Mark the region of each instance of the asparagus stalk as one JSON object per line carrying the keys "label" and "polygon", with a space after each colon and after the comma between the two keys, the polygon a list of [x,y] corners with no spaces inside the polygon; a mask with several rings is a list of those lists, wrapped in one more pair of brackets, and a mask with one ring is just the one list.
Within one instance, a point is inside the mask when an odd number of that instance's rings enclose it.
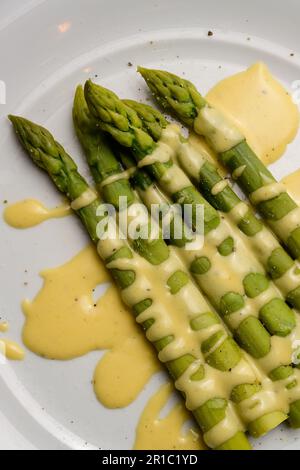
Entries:
{"label": "asparagus stalk", "polygon": [[[250,199],[252,204],[259,210],[263,217],[278,237],[285,245],[291,256],[295,259],[300,258],[300,208],[288,193],[284,185],[278,183],[274,177],[249,146],[244,136],[236,129],[234,125],[215,109],[210,106],[192,83],[168,72],[138,68],[140,72],[160,104],[166,109],[171,109],[184,123],[193,128],[198,134],[203,135],[211,146],[216,152],[220,161],[230,172],[239,185]],[[300,293],[298,288],[296,295]]]}
{"label": "asparagus stalk", "polygon": [[[139,257],[134,253],[126,242],[120,239],[99,240],[96,227],[101,219],[97,214],[101,201],[95,193],[95,200],[88,200],[88,205],[81,205],[76,211],[94,244],[96,244],[98,252],[119,288],[125,302],[130,306],[135,317],[158,352],[160,360],[164,363],[176,384],[183,374],[188,373],[191,367],[196,368],[201,371],[203,380],[211,367],[203,364],[200,355],[188,353],[166,360],[166,351],[174,341],[179,341],[176,335],[171,334],[154,339],[151,333],[157,317],[155,312],[162,309],[162,314],[170,325],[170,334],[173,330],[173,312],[169,312],[160,301],[161,290],[151,286],[151,279],[144,270],[145,265],[139,265]],[[78,172],[76,164],[60,145],[47,130],[23,118],[10,116],[12,122],[21,144],[35,164],[48,173],[55,186],[70,200],[73,208],[78,207],[78,199],[92,190]],[[195,417],[201,429],[212,436],[210,443],[213,448],[227,449],[246,450],[251,448],[238,420],[231,403],[226,397],[222,397],[223,392],[222,385],[217,377],[214,384],[217,390],[220,386],[217,396],[212,395],[206,402],[193,411]],[[222,344],[218,351],[214,351],[210,356],[223,364],[227,361],[232,364],[240,359],[240,351],[233,341],[228,338]],[[227,439],[218,437],[215,446],[212,431],[216,426],[221,426],[224,419],[232,429],[232,435]],[[205,315],[213,322],[218,323],[213,314],[206,311],[201,315]],[[198,314],[190,319],[191,323],[202,317]],[[93,145],[96,140],[90,135],[89,145]],[[189,390],[182,386],[182,392],[189,396]],[[206,326],[203,322],[201,332],[205,331]],[[136,295],[139,291],[140,298]],[[183,343],[185,338],[180,338]],[[284,419],[284,413],[280,418]],[[196,377],[200,384],[201,380]]]}
{"label": "asparagus stalk", "polygon": [[[117,192],[120,197],[127,193],[131,187],[129,182],[122,170],[118,159],[119,153],[116,148],[113,152],[111,147],[103,152],[103,136],[94,125],[92,117],[90,117],[90,121],[91,125],[88,131],[82,131],[88,128],[84,124],[90,115],[84,97],[82,88],[78,86],[75,97],[73,111],[73,119],[75,128],[78,136],[86,155],[92,173],[100,191],[103,191],[103,182],[107,181],[109,189],[106,193],[106,202],[114,204],[114,198],[110,198],[110,194]],[[237,400],[242,408],[243,402],[251,397],[254,401],[257,393],[263,388],[255,383],[247,384],[246,383],[233,388],[232,396],[240,398]],[[225,328],[219,325],[219,330],[217,334],[215,332],[206,339],[201,344],[202,351],[209,351],[220,337],[224,336],[228,342],[236,348],[238,346],[227,337]],[[247,423],[253,434],[258,434],[266,432],[278,424],[277,418],[283,416],[276,412],[270,414],[270,421],[268,422],[271,427],[265,427],[266,419],[264,425],[258,430],[255,424],[256,419],[252,423]],[[193,322],[192,327],[194,330],[198,331],[204,327],[211,327],[215,321],[210,315]],[[182,275],[172,274],[172,281],[171,292],[178,293],[181,287]],[[211,363],[209,356],[205,359],[214,367],[224,371],[224,364],[219,358]],[[107,174],[106,170],[108,164],[111,171],[114,167],[114,175],[120,178],[114,181],[106,179],[111,177],[112,173]],[[235,374],[235,365],[229,360],[226,370],[230,370],[231,375]],[[98,139],[98,145],[90,145],[90,135],[95,136],[95,132]],[[197,297],[203,304],[203,298],[197,290]],[[170,258],[174,257],[174,252],[170,250]],[[240,412],[242,419],[244,418],[242,410]],[[131,200],[134,199],[133,192]],[[230,347],[227,352],[230,353]],[[245,369],[249,369],[249,365]]]}
{"label": "asparagus stalk", "polygon": [[[209,298],[221,313],[226,323],[232,330],[236,338],[246,351],[256,358],[261,359],[267,356],[274,357],[275,369],[283,364],[277,357],[277,353],[267,330],[258,318],[255,310],[250,316],[247,311],[249,307],[245,305],[244,293],[250,298],[258,297],[270,288],[271,300],[260,308],[260,317],[272,335],[288,336],[295,327],[295,318],[293,313],[281,298],[277,298],[273,293],[279,294],[276,289],[269,286],[269,282],[262,273],[249,273],[243,281],[245,292],[226,292],[216,300],[215,295]],[[142,161],[150,154],[154,152],[158,145],[151,136],[143,115],[119,100],[115,94],[88,81],[85,88],[85,96],[89,107],[100,128],[110,133],[120,144],[131,148],[137,161]],[[213,260],[205,256],[195,257],[190,269],[202,284],[203,289],[209,289],[211,283],[205,281],[205,276],[212,267]],[[173,166],[180,175],[180,171],[171,159],[166,162],[152,162],[146,165],[151,171],[151,175],[160,183],[167,176],[165,180],[169,183],[171,179],[168,174],[168,170]],[[185,179],[188,185],[177,192],[183,194],[189,191],[189,197],[188,202],[194,203],[190,188],[198,195],[194,187],[190,186],[189,180]],[[291,349],[290,337],[286,339],[287,348]],[[169,191],[171,196],[178,202],[178,196]],[[206,234],[214,229],[210,226],[206,227]],[[170,190],[169,185],[165,184],[162,189]],[[267,368],[270,363],[260,362],[264,364]],[[213,209],[206,202],[206,208]],[[175,172],[171,176],[176,179]],[[148,107],[144,112],[150,111]],[[156,121],[154,115],[152,122]],[[269,369],[266,373],[272,373]],[[141,105],[137,105],[140,109]]]}

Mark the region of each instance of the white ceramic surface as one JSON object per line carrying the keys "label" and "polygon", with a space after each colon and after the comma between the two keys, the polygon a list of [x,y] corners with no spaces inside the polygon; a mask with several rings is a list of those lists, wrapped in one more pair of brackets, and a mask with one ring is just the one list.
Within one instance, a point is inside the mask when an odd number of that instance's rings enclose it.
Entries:
{"label": "white ceramic surface", "polygon": [[[0,104],[0,142],[1,146],[0,199],[12,202],[28,197],[36,197],[50,205],[59,201],[59,197],[45,176],[27,162],[13,138],[6,116],[9,112],[22,114],[47,126],[75,157],[86,175],[81,153],[73,134],[70,112],[74,86],[90,76],[127,98],[145,97],[148,91],[134,70],[136,65],[163,67],[180,74],[184,73],[205,92],[221,78],[245,68],[257,60],[263,60],[290,91],[293,81],[300,80],[300,35],[296,20],[300,14],[300,3],[295,0],[254,0],[247,2],[236,0],[147,0],[30,0],[0,0],[0,77],[7,85],[7,104]],[[110,411],[97,403],[90,385],[93,370],[101,354],[97,352],[70,362],[45,361],[28,352],[25,362],[0,366],[0,449],[69,449],[76,448],[131,449],[133,442],[135,425],[149,396],[165,378],[158,375],[151,381],[135,403],[126,409]],[[87,240],[76,219],[69,218],[49,222],[33,229],[19,232],[8,227],[0,220],[0,311],[11,323],[11,337],[20,340],[23,321],[20,303],[24,297],[32,298],[42,284],[38,274],[41,269],[58,265],[69,259],[86,244]],[[300,448],[300,433],[281,428],[254,445],[259,449]],[[299,166],[300,137],[288,149],[287,155],[272,167],[276,175],[283,176]],[[24,268],[29,269],[29,287],[24,287]],[[213,38],[206,35],[209,29],[214,32]]]}

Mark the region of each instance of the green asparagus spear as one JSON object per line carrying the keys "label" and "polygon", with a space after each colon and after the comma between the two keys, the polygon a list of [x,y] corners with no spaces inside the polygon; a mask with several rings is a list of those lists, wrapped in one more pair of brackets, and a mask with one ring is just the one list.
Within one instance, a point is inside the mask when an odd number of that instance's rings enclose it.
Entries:
{"label": "green asparagus spear", "polygon": [[[109,239],[105,241],[99,239],[97,233],[97,226],[101,218],[96,214],[101,201],[95,194],[95,199],[87,205],[82,205],[76,212],[80,217],[92,240],[97,246],[98,252],[120,289],[124,299],[131,308],[138,321],[146,331],[148,337],[155,320],[149,321],[156,310],[162,308],[160,301],[156,299],[157,291],[153,285],[151,290],[139,286],[149,286],[149,280],[137,261],[137,256],[132,251],[126,242],[119,239],[115,240]],[[21,144],[36,165],[46,171],[55,185],[70,201],[73,205],[78,203],[78,199],[91,190],[86,182],[78,172],[76,165],[70,157],[47,130],[20,117],[10,116],[12,122]],[[216,447],[233,448],[237,450],[251,449],[245,434],[241,430],[233,413],[229,416],[229,402],[224,397],[224,415],[214,413],[212,404],[220,401],[220,396],[213,397],[201,406],[202,413],[198,413],[198,408],[194,413],[199,426],[205,430],[211,430],[225,419],[229,419],[232,429],[232,437],[220,443],[220,436],[218,436]],[[174,379],[179,379],[188,369],[193,364],[198,362],[193,354],[187,354],[164,362]],[[168,335],[151,342],[160,354],[176,339],[174,335]],[[141,289],[141,296],[146,296],[137,303],[127,293],[131,290]],[[164,309],[164,313],[171,324],[174,313]],[[139,317],[149,311],[149,319],[143,322],[139,322]],[[183,388],[183,393],[188,391]],[[141,284],[137,283],[140,278]],[[92,145],[92,138],[89,143]]]}
{"label": "green asparagus spear", "polygon": [[[113,204],[113,199],[108,197],[111,192],[117,191],[119,196],[123,196],[122,190],[124,187],[116,183],[121,181],[126,183],[126,193],[130,185],[120,167],[119,159],[121,151],[115,147],[113,154],[112,149],[108,158],[108,151],[103,152],[103,147],[102,143],[103,135],[97,130],[99,144],[95,146],[90,146],[90,141],[89,132],[82,132],[84,125],[84,121],[87,117],[89,112],[84,97],[81,87],[78,87],[76,92],[73,110],[73,116],[74,124],[77,134],[85,152],[94,178],[98,185],[100,192],[103,188],[103,182],[107,181],[110,192],[106,193],[106,201]],[[225,332],[225,328],[220,328],[217,334],[213,334],[202,343],[202,349],[206,354],[206,360],[211,366],[223,371],[231,369],[231,374],[234,374],[234,365],[231,360],[227,361],[232,355],[232,347],[237,351],[237,346],[229,337],[213,354],[209,354],[210,350],[213,349],[216,343],[223,339]],[[182,271],[177,271],[169,278],[168,283],[171,293],[175,295],[190,281],[189,277]],[[210,327],[216,323],[216,317],[209,313],[199,316],[192,324],[192,330],[197,331]],[[107,175],[104,171],[109,162],[110,168],[115,167],[115,176],[119,175],[120,180],[112,181],[108,179],[111,175]],[[239,387],[239,396],[246,389],[256,384],[244,384]],[[260,427],[260,432],[266,432],[270,429]],[[257,392],[257,387],[252,387],[253,395]],[[226,366],[222,360],[221,357],[226,357]],[[278,424],[275,420],[271,420],[274,426]],[[257,429],[253,422],[250,428]],[[91,118],[91,129],[93,126],[93,121]],[[172,251],[170,257],[174,256]]]}
{"label": "green asparagus spear", "polygon": [[[178,181],[182,175],[170,157],[169,161],[162,163],[159,159],[154,164],[151,158],[148,165],[147,152],[154,153],[158,145],[151,136],[148,129],[144,123],[145,117],[134,109],[127,104],[121,102],[115,94],[88,81],[85,88],[85,96],[91,112],[96,119],[99,128],[107,131],[121,144],[132,148],[137,161],[147,162],[147,168],[151,168],[151,174],[160,184],[162,180],[166,183],[162,188],[169,191],[170,197],[174,194],[172,184],[178,185]],[[263,358],[269,354],[274,356],[274,363],[277,368],[276,350],[271,347],[271,338],[262,323],[262,321],[272,334],[283,336],[287,335],[286,325],[292,331],[295,325],[294,314],[281,299],[275,305],[277,313],[271,318],[269,314],[269,309],[260,308],[261,321],[254,315],[238,316],[245,306],[245,301],[242,293],[227,292],[220,298],[217,306],[223,315],[224,320],[233,331],[237,340],[250,354],[257,358]],[[147,135],[145,148],[140,138],[138,153],[131,138],[125,138],[123,134],[128,134],[132,137],[133,133],[132,122],[139,126],[140,135]],[[211,263],[208,258],[208,266],[205,272],[197,272],[204,257],[196,258],[191,266],[192,273],[201,277],[211,270]],[[250,292],[253,279],[245,277],[245,286]],[[115,114],[122,116],[122,131],[119,126],[119,120]],[[177,171],[176,175],[172,172],[172,179],[168,173],[172,167]],[[204,289],[211,287],[208,282],[203,282]],[[156,166],[163,167],[163,171],[156,171]],[[106,115],[106,123],[101,120],[103,115]],[[286,346],[290,348],[290,341],[288,337]],[[216,304],[215,295],[210,300]],[[184,183],[190,184],[188,179],[183,179]],[[177,192],[184,193],[184,187]],[[193,198],[189,198],[189,202],[194,202]],[[124,124],[127,116],[127,126]],[[149,138],[152,142],[149,148]],[[278,292],[275,288],[274,294]]]}
{"label": "green asparagus spear", "polygon": [[[192,83],[168,72],[138,68],[154,95],[163,107],[173,111],[184,123],[193,128],[198,133],[206,138],[208,142],[218,155],[220,162],[226,167],[260,213],[278,237],[285,245],[291,256],[295,259],[300,258],[300,208],[287,192],[286,188],[278,182],[249,146],[244,137],[223,115],[210,106],[200,94]],[[299,288],[294,294],[299,295]],[[250,218],[249,224],[254,226]],[[259,224],[256,224],[259,232]],[[293,294],[289,300],[293,300]]]}

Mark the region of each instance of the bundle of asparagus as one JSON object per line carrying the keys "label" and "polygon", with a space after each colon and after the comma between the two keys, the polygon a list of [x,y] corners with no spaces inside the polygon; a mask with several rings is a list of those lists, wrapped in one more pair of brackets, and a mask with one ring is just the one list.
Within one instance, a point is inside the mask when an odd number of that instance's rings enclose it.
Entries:
{"label": "bundle of asparagus", "polygon": [[[217,209],[228,214],[230,219],[246,237],[258,258],[274,282],[292,307],[299,309],[300,305],[300,272],[298,264],[293,260],[280,244],[273,234],[255,214],[250,206],[239,198],[229,184],[228,180],[221,177],[217,168],[207,157],[197,149],[197,152],[189,142],[182,138],[179,142],[179,150],[176,156],[178,162],[191,179],[196,182],[205,198]],[[154,139],[161,137],[163,130],[170,124],[160,113],[149,106],[129,100],[124,102],[137,112],[141,118],[144,126],[148,129]],[[155,118],[160,120],[156,122],[155,134],[151,132],[149,125]]]}
{"label": "bundle of asparagus", "polygon": [[[178,155],[178,160],[181,166],[198,186],[207,200],[217,209],[228,214],[229,217],[242,233],[247,237],[250,244],[271,277],[283,294],[290,305],[296,309],[300,309],[300,278],[298,266],[287,252],[280,244],[277,239],[261,220],[256,216],[251,207],[236,194],[230,185],[228,180],[222,178],[216,166],[210,161],[204,153],[189,150]],[[169,76],[168,72],[158,72],[153,70],[139,69],[153,91],[155,86],[151,83],[157,83],[161,74]],[[183,116],[184,103],[178,100],[176,108],[176,113],[184,123],[186,122]],[[161,104],[166,105],[161,94],[162,89],[157,86],[155,94]],[[182,114],[179,110],[182,105]],[[157,73],[159,78],[155,79]]]}
{"label": "bundle of asparagus", "polygon": [[[86,182],[78,172],[76,164],[47,130],[23,118],[9,116],[22,145],[36,164],[47,172],[57,188],[70,200],[71,206],[80,218],[121,292],[122,296],[158,353],[159,359],[166,367],[204,434],[204,438],[209,447],[219,449],[250,449],[245,433],[246,429],[255,437],[265,434],[289,417],[290,425],[300,427],[300,371],[291,366],[293,352],[292,343],[300,322],[282,298],[279,288],[291,306],[300,308],[300,292],[297,265],[246,203],[242,202],[212,164],[188,143],[177,126],[172,126],[156,109],[131,101],[123,102],[113,93],[88,81],[84,91],[78,86],[73,107],[73,121],[101,198]],[[238,130],[208,105],[192,84],[168,73],[141,69],[142,74],[163,107],[172,108],[185,124],[192,125],[209,143],[233,172],[233,176],[241,185],[295,258],[300,255],[300,210],[253,153]],[[149,210],[152,202],[167,205],[172,201],[181,205],[192,204],[192,221],[195,229],[198,204],[204,207],[204,246],[196,252],[188,250],[193,238],[186,235],[184,222],[179,215],[181,237],[175,236],[176,214],[172,222],[167,244],[160,229],[158,238],[133,237],[127,232],[125,241],[116,230],[115,238],[99,236],[99,223],[110,218],[98,210],[102,201],[113,205],[121,217],[120,197],[127,201],[126,209],[143,200]],[[239,343],[255,360],[246,355],[228,333],[221,320],[202,293],[206,294]],[[147,213],[144,227],[149,234],[153,221]],[[246,238],[259,260],[252,253],[245,244]],[[229,219],[234,222],[242,234],[233,229]],[[198,185],[202,194],[193,186],[190,178]],[[219,214],[219,210],[228,214],[228,220]]]}
{"label": "bundle of asparagus", "polygon": [[[108,144],[107,140],[98,130],[86,104],[82,88],[78,86],[75,97],[73,111],[73,119],[76,132],[84,150],[95,181],[106,202],[112,204],[118,209],[118,201],[120,197],[128,196],[129,205],[138,200],[131,188],[128,178],[129,174],[123,172],[116,155]],[[262,416],[260,411],[254,420],[257,409],[252,406],[254,402],[261,403],[267,398],[271,406],[270,411],[278,406],[272,400],[273,393],[269,383],[265,382],[257,387],[257,383],[250,383],[241,384],[231,390],[231,398],[237,403],[240,416],[252,434],[256,436],[261,432],[265,432],[278,424],[278,411],[266,413]],[[231,359],[222,364],[219,356],[217,361],[207,353],[221,340],[220,346],[224,354],[228,355],[228,359],[234,357],[230,350],[233,346],[235,351],[237,346],[232,339],[228,338],[225,329],[217,322],[218,326],[216,331],[214,325],[216,321],[214,316],[213,322],[210,314],[207,319],[202,318],[200,323],[194,322],[192,328],[196,330],[203,329],[204,325],[208,320],[208,326],[213,328],[212,335],[204,340],[203,333],[199,338],[202,350],[208,363],[213,367],[223,371],[229,371],[233,381],[236,374],[238,380],[244,381],[240,374],[242,366],[243,374],[248,370],[249,377],[251,366],[247,365],[240,359],[236,365]],[[182,264],[179,270],[171,276],[174,282],[171,291],[177,294],[177,302],[183,302],[182,307],[187,313],[192,305],[195,304],[195,312],[198,308],[197,304],[204,301],[197,288],[188,294],[186,290],[180,298],[180,290],[188,283],[188,275],[183,273],[185,268]],[[169,263],[172,267],[176,265],[180,266],[175,252],[170,248]],[[226,338],[224,343],[222,338]],[[259,428],[256,423],[260,423]]]}
{"label": "bundle of asparagus", "polygon": [[[182,287],[181,279],[177,285],[176,274],[167,280],[165,285],[153,283],[156,273],[154,266],[148,260],[148,255],[143,258],[133,251],[127,242],[119,238],[98,239],[97,226],[101,219],[97,214],[101,200],[78,172],[76,164],[47,130],[23,118],[9,116],[22,145],[34,163],[47,172],[54,184],[71,201],[71,206],[76,212],[96,246],[99,254],[121,291],[122,297],[131,308],[138,322],[146,332],[147,338],[151,341],[158,352],[159,358],[166,366],[174,380],[177,387],[185,395],[188,408],[192,410],[196,420],[205,434],[206,441],[210,447],[220,449],[251,449],[243,430],[243,426],[236,413],[234,403],[228,397],[232,394],[232,399],[237,402],[250,398],[261,389],[254,372],[243,357],[238,347],[228,335],[215,315],[197,290],[197,312],[189,312],[189,322],[186,314],[181,315],[177,307],[178,299],[176,295],[178,285]],[[260,417],[253,423],[255,432],[264,432],[285,419],[285,414],[280,410]],[[84,141],[93,153],[97,149],[109,154],[109,149],[98,135],[86,134]],[[187,279],[188,292],[194,292],[194,285]],[[144,246],[140,254],[145,255]],[[244,379],[247,383],[241,385]]]}
{"label": "bundle of asparagus", "polygon": [[[289,365],[292,357],[292,337],[284,338],[292,332],[296,324],[295,315],[284,302],[279,293],[263,274],[249,271],[243,280],[246,295],[250,298],[258,300],[260,318],[264,323],[271,334],[278,335],[271,338],[259,319],[257,310],[249,303],[245,306],[245,299],[241,293],[228,291],[222,292],[219,296],[220,284],[213,284],[214,275],[212,265],[217,258],[208,256],[212,254],[208,251],[207,256],[196,257],[190,268],[204,291],[215,304],[227,324],[231,329],[239,343],[251,354],[260,360],[260,364],[273,380],[282,380],[281,386],[286,387],[292,403],[291,408],[291,416],[297,415],[300,395],[298,372],[293,370]],[[205,228],[206,238],[213,237],[213,232],[221,228],[220,236],[224,236],[223,224],[217,212],[213,213],[213,208],[203,199],[180,169],[175,165],[169,151],[162,157],[159,151],[159,143],[155,142],[150,133],[155,137],[163,136],[165,145],[166,139],[161,126],[162,118],[157,118],[157,112],[152,112],[152,120],[144,117],[149,112],[149,108],[136,103],[122,103],[115,94],[88,81],[85,88],[85,96],[90,109],[100,128],[107,131],[121,144],[131,148],[139,166],[146,167],[162,187],[176,201],[195,204],[194,193],[198,204],[201,201],[209,212],[209,217],[205,219]],[[286,377],[293,375],[292,386],[293,392],[286,382]],[[166,137],[174,143],[176,135],[172,134]],[[207,282],[209,272],[213,273],[212,278]],[[294,427],[300,425],[292,418]],[[220,239],[218,235],[218,241],[223,242],[226,238]],[[239,261],[245,265],[245,259]],[[240,270],[235,277],[239,278]],[[152,122],[153,130],[149,130]],[[232,266],[226,266],[227,271]]]}
{"label": "bundle of asparagus", "polygon": [[[204,136],[209,144],[217,154],[221,162],[231,173],[233,178],[249,197],[252,204],[256,207],[278,237],[285,245],[291,256],[295,259],[300,258],[300,208],[287,192],[286,187],[276,181],[271,173],[252,150],[239,130],[217,110],[210,106],[200,94],[194,85],[188,81],[167,72],[140,68],[139,70],[153,93],[160,103],[166,109],[171,109],[184,123],[193,128],[200,135]],[[240,220],[246,233],[245,221],[250,227],[249,234],[253,236],[262,230],[261,225],[256,222],[250,214],[246,214],[242,210]],[[226,210],[230,210],[240,202],[235,197],[227,188],[218,202]],[[202,168],[201,180],[203,185],[208,186],[219,181],[211,167],[207,166]],[[275,275],[286,272],[291,266],[290,261],[280,262],[281,268]],[[299,303],[300,287],[291,293],[291,303],[297,296]],[[283,257],[282,252],[278,252],[275,257]],[[271,251],[274,246],[270,244]],[[248,216],[252,217],[247,221]]]}

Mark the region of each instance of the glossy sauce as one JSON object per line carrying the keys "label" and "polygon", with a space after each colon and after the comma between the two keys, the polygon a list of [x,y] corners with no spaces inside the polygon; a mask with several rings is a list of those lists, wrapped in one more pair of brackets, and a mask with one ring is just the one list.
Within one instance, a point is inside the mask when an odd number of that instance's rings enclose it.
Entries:
{"label": "glossy sauce", "polygon": [[152,349],[145,340],[143,335],[129,312],[122,302],[116,288],[111,284],[100,299],[95,299],[93,289],[102,284],[110,282],[110,276],[99,259],[93,246],[89,246],[68,263],[63,266],[43,272],[44,286],[33,301],[23,301],[25,320],[23,335],[24,343],[31,351],[48,359],[66,360],[81,356],[96,350],[107,350],[96,367],[94,379],[94,386],[97,397],[106,407],[115,408],[129,405],[139,394],[152,375],[161,368]]}
{"label": "glossy sauce", "polygon": [[26,199],[26,200],[10,205],[5,209],[4,214],[4,218],[7,223],[11,226],[15,228],[22,229],[33,227],[40,224],[45,221],[51,219],[64,217],[71,214],[72,212],[69,204],[64,204],[59,207],[53,209],[49,209],[45,207],[42,203],[36,200],[32,199]]}
{"label": "glossy sauce", "polygon": [[298,204],[300,204],[300,170],[298,170],[282,179],[282,181],[281,181],[285,186],[287,188],[288,192],[293,198],[296,202]]}
{"label": "glossy sauce", "polygon": [[247,70],[225,79],[218,83],[207,95],[208,102],[227,115],[246,137],[255,152],[265,164],[270,164],[278,159],[284,152],[286,147],[294,138],[298,130],[299,122],[299,113],[298,109],[284,88],[271,74],[267,66],[262,63],[256,63]]}
{"label": "glossy sauce", "polygon": [[[25,353],[22,347],[17,343],[8,339],[1,337],[0,338],[0,365],[1,363],[1,356],[3,356],[7,359],[12,360],[23,360],[25,356]],[[4,321],[0,323],[0,333],[7,333],[9,329],[9,325],[8,322]]]}
{"label": "glossy sauce", "polygon": [[90,188],[89,188],[75,200],[71,203],[71,208],[76,211],[88,206],[89,205],[93,203],[97,198],[98,197],[95,191]]}
{"label": "glossy sauce", "polygon": [[8,322],[0,322],[0,332],[3,333],[7,332],[9,328],[9,326]]}
{"label": "glossy sauce", "polygon": [[136,431],[136,437],[134,447],[135,450],[203,450],[205,448],[198,430],[189,426],[189,429],[184,431],[184,427],[191,418],[191,417],[182,404],[177,404],[163,417],[161,417],[161,412],[168,402],[172,394],[173,390],[171,384],[165,384],[150,398],[140,418]]}
{"label": "glossy sauce", "polygon": [[237,145],[244,140],[244,136],[231,121],[227,119],[227,117],[216,108],[212,108],[208,106],[204,106],[199,112],[194,124],[195,131],[200,135],[205,135],[212,148],[218,153],[226,152]]}
{"label": "glossy sauce", "polygon": [[23,349],[20,345],[15,342],[8,339],[0,338],[0,364],[1,362],[1,355],[10,360],[15,360],[19,361],[24,359],[25,355],[25,353]]}

